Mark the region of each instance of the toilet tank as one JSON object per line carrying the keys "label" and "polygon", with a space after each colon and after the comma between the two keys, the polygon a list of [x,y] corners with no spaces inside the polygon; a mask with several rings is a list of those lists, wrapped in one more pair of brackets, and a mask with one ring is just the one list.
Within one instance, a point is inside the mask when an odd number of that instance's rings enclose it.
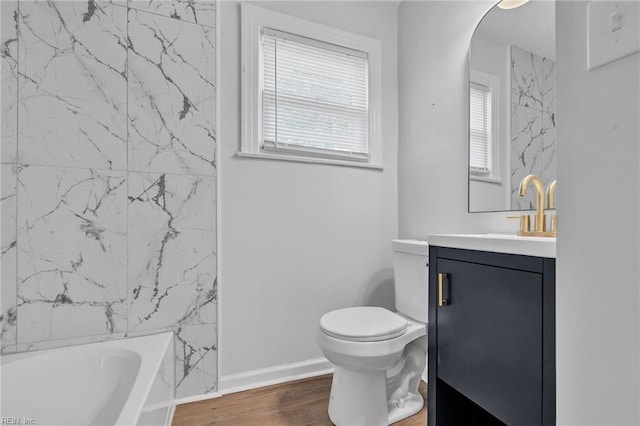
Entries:
{"label": "toilet tank", "polygon": [[429,248],[426,241],[414,240],[392,240],[394,270],[395,302],[397,311],[421,322],[428,323],[428,258]]}

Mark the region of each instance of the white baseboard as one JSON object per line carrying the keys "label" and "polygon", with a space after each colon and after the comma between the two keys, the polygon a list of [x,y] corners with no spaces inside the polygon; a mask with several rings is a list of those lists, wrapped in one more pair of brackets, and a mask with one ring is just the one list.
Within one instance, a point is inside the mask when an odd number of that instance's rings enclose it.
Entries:
{"label": "white baseboard", "polygon": [[283,365],[220,377],[217,391],[215,392],[187,397],[179,398],[175,400],[175,405],[179,405],[194,402],[217,398],[227,394],[306,378],[332,373],[334,368],[332,364],[325,358],[319,358],[311,360]]}
{"label": "white baseboard", "polygon": [[218,393],[223,395],[286,382],[311,377],[332,373],[334,368],[332,364],[324,357],[315,359],[256,370],[220,377],[218,384]]}

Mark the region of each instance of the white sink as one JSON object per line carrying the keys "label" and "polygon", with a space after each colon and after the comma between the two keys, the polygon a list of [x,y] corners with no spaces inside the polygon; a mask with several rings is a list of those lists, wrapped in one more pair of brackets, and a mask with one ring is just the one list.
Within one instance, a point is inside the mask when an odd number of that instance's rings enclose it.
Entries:
{"label": "white sink", "polygon": [[430,245],[435,246],[485,251],[533,256],[551,258],[556,258],[556,237],[531,237],[519,236],[515,234],[502,234],[490,233],[488,234],[441,234],[431,235],[427,238]]}

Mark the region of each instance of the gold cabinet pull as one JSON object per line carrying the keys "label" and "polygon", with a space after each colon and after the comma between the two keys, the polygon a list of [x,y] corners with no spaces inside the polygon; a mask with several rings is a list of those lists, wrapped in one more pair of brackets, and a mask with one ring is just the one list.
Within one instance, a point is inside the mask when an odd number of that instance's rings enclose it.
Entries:
{"label": "gold cabinet pull", "polygon": [[443,297],[443,290],[444,282],[447,278],[447,274],[445,273],[438,273],[438,306],[442,307],[447,305],[448,301]]}

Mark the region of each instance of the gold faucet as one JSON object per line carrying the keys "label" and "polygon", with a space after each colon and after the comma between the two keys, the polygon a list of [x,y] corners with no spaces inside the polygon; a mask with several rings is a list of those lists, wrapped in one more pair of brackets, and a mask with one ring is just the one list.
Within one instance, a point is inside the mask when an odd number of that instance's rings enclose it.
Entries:
{"label": "gold faucet", "polygon": [[528,175],[521,181],[519,189],[519,195],[522,197],[526,196],[527,190],[531,181],[534,185],[536,190],[536,212],[534,224],[534,232],[544,232],[546,229],[546,217],[544,211],[544,187],[542,181],[536,176],[532,174]]}
{"label": "gold faucet", "polygon": [[555,199],[555,195],[557,183],[557,180],[553,180],[549,185],[547,191],[547,208],[550,209],[556,208],[554,203]]}
{"label": "gold faucet", "polygon": [[[555,236],[555,232],[546,232],[546,225],[545,202],[544,198],[545,192],[543,183],[537,176],[530,174],[525,177],[521,182],[519,189],[519,195],[522,197],[526,196],[527,190],[530,184],[533,183],[536,190],[536,212],[533,231],[526,229],[522,226],[518,234],[522,236],[531,236],[550,237]],[[553,197],[555,190],[555,183],[552,187],[549,188],[551,197]]]}
{"label": "gold faucet", "polygon": [[[549,185],[547,191],[547,209],[555,209],[555,195],[557,183],[557,180],[553,180]],[[551,219],[550,232],[554,234],[554,237],[557,233],[557,214],[552,214]]]}

